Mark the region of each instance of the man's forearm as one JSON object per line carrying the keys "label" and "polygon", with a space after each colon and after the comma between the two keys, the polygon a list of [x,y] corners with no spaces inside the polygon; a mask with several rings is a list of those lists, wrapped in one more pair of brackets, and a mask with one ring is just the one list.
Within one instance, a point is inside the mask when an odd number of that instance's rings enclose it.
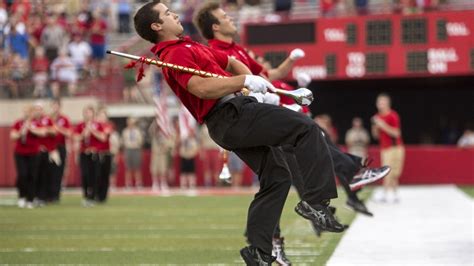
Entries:
{"label": "man's forearm", "polygon": [[288,57],[287,59],[280,64],[277,68],[268,70],[268,79],[271,81],[281,79],[287,76],[291,70],[293,66],[295,61],[291,59]]}
{"label": "man's forearm", "polygon": [[232,93],[240,91],[244,87],[245,77],[243,74],[238,76],[231,77],[225,78],[203,78],[198,76],[194,76],[189,80],[187,88],[189,92],[201,99],[217,99]]}
{"label": "man's forearm", "polygon": [[244,64],[238,60],[231,57],[229,57],[229,62],[226,71],[234,75],[241,75],[252,74],[248,67]]}

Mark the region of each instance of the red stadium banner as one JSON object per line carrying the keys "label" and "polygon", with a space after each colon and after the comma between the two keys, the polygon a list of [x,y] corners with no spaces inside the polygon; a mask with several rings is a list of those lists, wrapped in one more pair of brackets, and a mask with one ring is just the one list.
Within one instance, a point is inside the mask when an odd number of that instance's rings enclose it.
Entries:
{"label": "red stadium banner", "polygon": [[[274,23],[252,23],[244,25],[243,44],[259,55],[264,56],[272,62],[277,64],[284,59],[290,50],[298,47],[304,49],[307,56],[297,62],[292,73],[306,72],[314,79],[328,79],[383,78],[430,76],[457,76],[474,75],[474,10],[467,11],[442,11],[413,15],[390,14],[332,18],[321,18],[310,20],[293,21]],[[293,79],[292,74],[288,78]]]}

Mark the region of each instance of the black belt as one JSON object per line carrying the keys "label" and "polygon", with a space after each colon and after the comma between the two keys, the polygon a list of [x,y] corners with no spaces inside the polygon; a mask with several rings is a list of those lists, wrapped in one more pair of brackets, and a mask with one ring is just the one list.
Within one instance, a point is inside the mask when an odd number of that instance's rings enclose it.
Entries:
{"label": "black belt", "polygon": [[240,92],[234,92],[236,93],[229,94],[218,99],[216,103],[212,109],[207,113],[204,119],[205,120],[206,120],[213,115],[216,110],[225,103],[232,99],[236,98],[237,97],[243,96],[244,95]]}

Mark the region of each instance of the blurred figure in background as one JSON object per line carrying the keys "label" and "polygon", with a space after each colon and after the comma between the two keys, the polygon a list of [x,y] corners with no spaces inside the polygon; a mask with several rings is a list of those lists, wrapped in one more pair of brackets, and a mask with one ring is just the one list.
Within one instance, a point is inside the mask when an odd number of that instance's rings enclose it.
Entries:
{"label": "blurred figure in background", "polygon": [[94,75],[99,76],[105,76],[105,69],[103,63],[105,56],[106,50],[105,52],[106,40],[107,24],[105,20],[101,16],[100,10],[96,10],[93,14],[92,21],[90,27],[90,43],[92,50],[92,58],[94,69]]}
{"label": "blurred figure in background", "polygon": [[42,32],[40,40],[41,46],[45,47],[45,53],[50,63],[58,56],[59,49],[66,47],[67,41],[67,34],[61,26],[57,23],[57,16],[51,15],[46,17],[46,25]]}
{"label": "blurred figure in background", "polygon": [[36,180],[38,175],[39,157],[39,137],[44,136],[46,133],[45,129],[38,126],[38,121],[34,119],[32,107],[28,106],[24,110],[23,118],[14,123],[10,132],[10,139],[15,141],[14,155],[17,175],[16,185],[18,190],[18,206],[21,208],[34,208],[33,202],[35,195]]}
{"label": "blurred figure in background", "polygon": [[474,148],[474,128],[473,124],[469,123],[470,124],[467,124],[466,128],[463,134],[460,138],[457,143],[457,146],[461,148]]}
{"label": "blurred figure in background", "polygon": [[52,201],[54,186],[54,176],[53,171],[54,167],[58,166],[62,163],[56,148],[57,147],[56,138],[57,133],[52,120],[44,111],[43,103],[37,101],[34,105],[34,111],[36,118],[39,122],[39,126],[45,129],[46,135],[39,138],[40,151],[39,174],[37,181],[37,202],[40,207],[47,203]]}
{"label": "blurred figure in background", "polygon": [[92,207],[97,196],[98,188],[98,179],[100,169],[99,166],[99,160],[97,152],[97,148],[99,140],[104,142],[105,138],[103,131],[102,125],[95,120],[95,109],[91,106],[86,106],[83,110],[83,122],[78,124],[75,130],[75,140],[80,142],[80,165],[82,181],[83,196],[84,198],[82,203],[84,207]]}
{"label": "blurred figure in background", "polygon": [[229,155],[228,160],[229,160],[228,164],[232,179],[232,186],[234,189],[238,188],[242,186],[244,162],[233,152],[228,151]]}
{"label": "blurred figure in background", "polygon": [[106,108],[102,106],[97,112],[97,122],[101,124],[103,129],[104,139],[100,140],[98,144],[99,170],[97,193],[96,200],[102,203],[106,201],[110,184],[111,163],[112,157],[110,150],[111,150],[110,143],[110,137],[114,127],[112,123],[108,119]]}
{"label": "blurred figure in background", "polygon": [[368,132],[363,126],[363,120],[359,117],[355,117],[352,121],[352,128],[348,130],[345,137],[345,141],[348,148],[348,153],[358,156],[358,157],[367,158],[368,146],[370,142],[370,137]]}
{"label": "blurred figure in background", "polygon": [[336,143],[337,143],[338,139],[338,132],[336,128],[333,124],[332,121],[331,117],[327,114],[322,114],[315,117],[314,120],[329,136],[331,142]]}
{"label": "blurred figure in background", "polygon": [[187,188],[187,192],[190,197],[196,195],[196,173],[195,160],[198,153],[199,149],[198,141],[196,137],[195,130],[190,130],[188,136],[179,140],[179,154],[181,162],[180,186],[183,191]]}
{"label": "blurred figure in background", "polygon": [[387,165],[391,167],[391,172],[384,178],[384,192],[376,196],[376,200],[383,202],[398,202],[399,199],[397,193],[399,176],[401,175],[403,168],[405,156],[405,152],[402,139],[401,124],[398,113],[391,108],[391,100],[389,94],[382,93],[377,96],[376,105],[378,111],[379,112],[372,117],[372,134],[374,138],[379,140],[381,151],[381,159],[382,165]]}
{"label": "blurred figure in background", "polygon": [[143,136],[140,130],[136,124],[137,120],[131,117],[127,119],[127,127],[123,130],[122,135],[122,141],[124,149],[126,171],[125,174],[125,184],[126,188],[130,188],[132,185],[132,175],[135,179],[134,186],[141,188],[143,184],[142,180],[141,169],[141,156],[143,141]]}
{"label": "blurred figure in background", "polygon": [[66,84],[69,97],[73,95],[76,89],[77,78],[77,74],[76,67],[72,59],[67,53],[67,49],[61,49],[57,58],[55,58],[50,67],[51,69],[51,77],[53,81],[51,85],[52,94],[54,98],[60,97],[60,88],[62,84]]}
{"label": "blurred figure in background", "polygon": [[120,134],[114,128],[110,135],[109,141],[111,158],[110,182],[110,187],[112,190],[116,188],[117,183],[116,182],[116,178],[117,168],[119,161],[119,154],[121,146]]}
{"label": "blurred figure in background", "polygon": [[218,177],[220,169],[221,161],[217,158],[220,158],[219,153],[219,147],[211,138],[208,131],[207,127],[204,123],[200,128],[200,148],[201,146],[200,153],[201,151],[200,157],[203,163],[204,181],[204,186],[208,187],[219,183]]}
{"label": "blurred figure in background", "polygon": [[61,101],[58,99],[54,99],[51,103],[51,118],[55,129],[57,133],[55,140],[57,146],[57,150],[60,159],[58,164],[53,164],[52,174],[53,173],[52,179],[53,179],[52,201],[55,202],[59,201],[60,197],[60,193],[64,172],[66,161],[67,152],[66,143],[66,139],[71,136],[71,125],[68,117],[61,113]]}
{"label": "blurred figure in background", "polygon": [[170,178],[170,174],[172,155],[172,150],[174,143],[172,136],[166,136],[163,132],[159,127],[155,118],[155,120],[150,124],[149,132],[151,139],[151,154],[150,171],[152,179],[152,189],[155,191],[160,191],[164,195],[169,195],[168,178]]}
{"label": "blurred figure in background", "polygon": [[83,39],[82,35],[76,32],[73,36],[73,40],[69,43],[68,48],[69,53],[74,64],[79,78],[83,78],[88,71],[88,66],[90,58],[92,51],[90,45],[85,41]]}
{"label": "blurred figure in background", "polygon": [[129,0],[118,0],[118,22],[119,28],[118,32],[121,33],[129,33],[130,31],[130,13],[132,12],[131,1]]}
{"label": "blurred figure in background", "polygon": [[49,78],[48,75],[49,66],[49,62],[45,55],[44,47],[38,46],[35,50],[35,54],[31,64],[33,76],[34,88],[33,95],[34,97],[43,98],[47,96],[47,86]]}

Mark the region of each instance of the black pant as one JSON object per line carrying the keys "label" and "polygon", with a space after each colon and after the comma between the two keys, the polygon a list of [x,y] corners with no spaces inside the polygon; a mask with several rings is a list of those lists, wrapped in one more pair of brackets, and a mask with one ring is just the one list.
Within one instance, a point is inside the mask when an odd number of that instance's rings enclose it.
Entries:
{"label": "black pant", "polygon": [[50,191],[52,200],[59,200],[62,181],[64,175],[64,171],[66,162],[67,153],[66,148],[63,144],[57,147],[60,156],[61,162],[59,166],[55,164],[53,164],[52,169],[52,176],[53,178]]}
{"label": "black pant", "polygon": [[99,156],[95,153],[80,153],[80,167],[81,171],[82,183],[83,195],[85,199],[91,200],[95,200],[97,196],[98,192],[98,178],[100,173],[99,160]]}
{"label": "black pant", "polygon": [[294,154],[300,170],[304,192],[301,198],[311,204],[318,204],[324,200],[338,197],[335,185],[333,165],[328,148],[321,131],[311,119],[304,115],[282,107],[267,104],[257,103],[254,97],[242,97],[232,99],[216,108],[205,118],[211,138],[222,147],[234,152],[259,176],[260,188],[249,208],[247,224],[248,238],[249,243],[267,253],[271,253],[272,247],[272,236],[279,219],[289,190],[291,186],[291,173],[281,146],[288,145],[294,147]]}
{"label": "black pant", "polygon": [[107,198],[107,197],[110,181],[109,181],[111,169],[111,157],[110,153],[103,153],[99,154],[99,161],[100,173],[98,177],[98,187],[97,200],[101,202],[104,202]]}
{"label": "black pant", "polygon": [[130,14],[126,13],[119,13],[118,17],[119,23],[119,33],[129,33],[130,31]]}
{"label": "black pant", "polygon": [[49,159],[49,155],[48,151],[41,151],[39,155],[39,164],[38,171],[39,171],[37,180],[36,185],[36,196],[39,200],[46,201],[51,200],[51,195],[52,195],[51,191],[53,186],[53,170],[54,164]]}
{"label": "black pant", "polygon": [[39,154],[31,155],[23,155],[15,153],[15,162],[17,174],[17,179],[16,183],[19,195],[19,198],[26,198],[27,202],[32,202],[35,197],[36,182],[38,174],[39,158]]}

